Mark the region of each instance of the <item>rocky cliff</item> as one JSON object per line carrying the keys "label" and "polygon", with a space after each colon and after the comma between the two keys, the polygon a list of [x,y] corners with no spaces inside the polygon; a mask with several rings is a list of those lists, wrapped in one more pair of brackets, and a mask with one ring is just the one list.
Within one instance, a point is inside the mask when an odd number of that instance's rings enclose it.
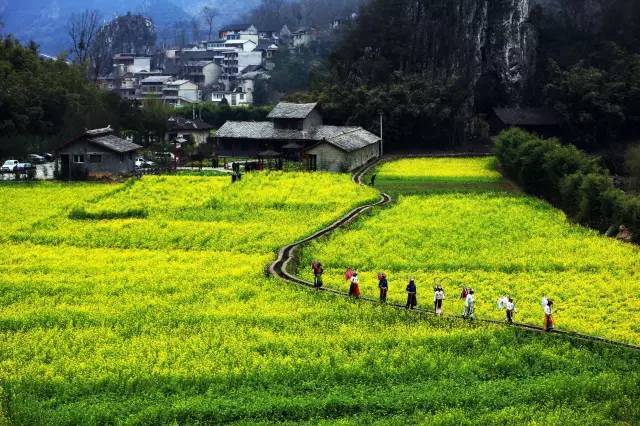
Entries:
{"label": "rocky cliff", "polygon": [[[528,22],[530,6],[529,0],[442,0],[457,4],[457,14],[449,17],[454,33],[459,38],[458,42],[463,51],[452,50],[448,52],[452,67],[446,67],[438,71],[456,72],[467,76],[469,82],[472,87],[482,86],[482,90],[489,92],[481,95],[498,98],[507,103],[520,103],[527,80],[535,71],[536,32]],[[443,28],[444,32],[440,34],[433,34],[434,39],[446,44],[451,32]],[[433,57],[430,61],[437,66],[443,58]]]}

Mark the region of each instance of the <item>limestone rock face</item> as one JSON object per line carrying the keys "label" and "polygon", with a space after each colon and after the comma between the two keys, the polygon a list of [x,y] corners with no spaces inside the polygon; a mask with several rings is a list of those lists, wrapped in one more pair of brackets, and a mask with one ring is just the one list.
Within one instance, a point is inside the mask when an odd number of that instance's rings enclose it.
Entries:
{"label": "limestone rock face", "polygon": [[527,80],[535,71],[536,34],[534,28],[527,22],[530,8],[529,0],[453,0],[459,3],[460,18],[463,29],[466,57],[458,64],[474,87],[483,76],[490,76],[499,84],[511,103],[520,103]]}

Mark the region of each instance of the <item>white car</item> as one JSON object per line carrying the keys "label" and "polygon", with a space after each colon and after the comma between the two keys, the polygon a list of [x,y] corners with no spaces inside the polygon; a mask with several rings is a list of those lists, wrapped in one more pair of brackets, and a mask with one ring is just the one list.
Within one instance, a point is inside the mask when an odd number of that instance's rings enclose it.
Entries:
{"label": "white car", "polygon": [[16,160],[8,160],[6,161],[5,161],[1,168],[1,171],[6,172],[14,172],[20,163]]}
{"label": "white car", "polygon": [[152,167],[155,166],[155,163],[151,161],[146,160],[142,157],[138,157],[140,158],[136,158],[135,162],[135,166],[138,168]]}

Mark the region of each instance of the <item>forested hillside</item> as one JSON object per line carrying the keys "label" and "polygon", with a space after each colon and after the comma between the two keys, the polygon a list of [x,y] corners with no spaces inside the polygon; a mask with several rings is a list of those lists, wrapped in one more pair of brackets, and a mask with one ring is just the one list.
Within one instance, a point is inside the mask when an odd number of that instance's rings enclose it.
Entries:
{"label": "forested hillside", "polygon": [[538,106],[555,108],[563,117],[563,137],[582,147],[597,150],[613,142],[630,140],[640,128],[640,61],[637,55],[639,47],[640,4],[632,0],[595,0],[589,2],[570,0],[449,1],[371,0],[361,11],[358,19],[329,59],[330,74],[313,81],[311,92],[294,95],[292,99],[320,99],[332,120],[363,125],[375,131],[380,111],[386,118],[386,137],[390,147],[415,148],[453,147],[472,142],[486,134],[485,118],[496,106]]}

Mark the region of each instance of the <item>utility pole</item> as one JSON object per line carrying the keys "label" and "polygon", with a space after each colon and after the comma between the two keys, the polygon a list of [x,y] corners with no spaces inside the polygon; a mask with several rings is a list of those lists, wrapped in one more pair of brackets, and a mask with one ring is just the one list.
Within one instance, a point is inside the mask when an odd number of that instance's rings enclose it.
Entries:
{"label": "utility pole", "polygon": [[382,110],[379,114],[380,120],[380,156],[381,158],[384,154],[384,150],[383,131],[383,113]]}

